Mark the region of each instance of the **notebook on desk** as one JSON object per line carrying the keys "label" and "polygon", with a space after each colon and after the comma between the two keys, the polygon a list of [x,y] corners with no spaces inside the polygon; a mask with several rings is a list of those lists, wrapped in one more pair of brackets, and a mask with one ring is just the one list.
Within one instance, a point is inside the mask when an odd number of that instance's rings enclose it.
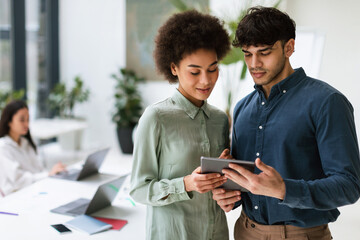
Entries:
{"label": "notebook on desk", "polygon": [[91,235],[92,234],[104,231],[111,228],[113,226],[112,225],[101,221],[94,218],[90,216],[85,215],[81,215],[65,223],[65,225],[66,225],[73,228],[87,233]]}
{"label": "notebook on desk", "polygon": [[50,211],[54,213],[64,214],[65,215],[76,216],[84,214],[89,215],[93,213],[111,205],[111,204],[125,180],[127,176],[127,174],[116,179],[103,184],[99,186],[95,194],[91,200],[89,199],[81,198],[51,210]]}
{"label": "notebook on desk", "polygon": [[54,175],[50,177],[76,181],[77,181],[92,175],[98,173],[99,170],[110,148],[106,148],[95,152],[89,155],[86,160],[82,168],[83,169],[70,169],[67,171],[61,172],[55,175]]}

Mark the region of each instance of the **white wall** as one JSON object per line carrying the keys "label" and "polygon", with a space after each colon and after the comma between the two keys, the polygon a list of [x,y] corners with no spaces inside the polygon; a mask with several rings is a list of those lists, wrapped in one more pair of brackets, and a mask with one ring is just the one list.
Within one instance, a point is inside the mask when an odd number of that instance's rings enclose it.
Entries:
{"label": "white wall", "polygon": [[[113,98],[114,80],[110,79],[110,74],[125,66],[125,9],[125,0],[79,0],[75,1],[67,0],[62,0],[60,3],[60,57],[61,81],[66,82],[69,86],[73,85],[73,79],[76,75],[80,75],[83,79],[86,86],[90,88],[91,93],[89,102],[78,105],[75,109],[75,115],[83,117],[87,119],[89,127],[85,132],[83,146],[85,148],[91,148],[105,145],[112,146],[118,146],[115,130],[116,126],[111,121],[111,113],[113,105]],[[155,81],[142,84],[139,87],[142,94],[145,106],[164,99],[172,95],[178,85],[170,84],[166,81]],[[221,108],[225,108],[225,99],[222,94],[221,86],[227,85],[221,82],[221,76],[218,85],[209,100],[211,104],[216,105]]]}
{"label": "white wall", "polygon": [[79,75],[84,79],[85,85],[90,88],[91,94],[89,102],[79,105],[75,110],[76,115],[85,117],[88,121],[89,127],[85,132],[84,139],[84,147],[97,147],[106,145],[110,146],[117,145],[115,126],[111,121],[111,113],[113,105],[113,91],[115,83],[110,77],[111,73],[117,72],[120,67],[125,67],[125,0],[108,0],[104,1],[98,0],[60,0],[60,58],[61,80],[72,86],[74,76]]}
{"label": "white wall", "polygon": [[[61,0],[60,5],[60,38],[61,80],[71,84],[74,77],[79,74],[85,81],[85,85],[91,88],[91,98],[89,102],[78,106],[75,110],[76,115],[84,116],[89,124],[89,129],[85,131],[84,142],[85,147],[96,147],[104,145],[117,146],[115,131],[115,126],[111,121],[111,112],[113,104],[113,89],[115,82],[110,78],[110,74],[125,66],[125,0],[78,0],[74,1],[68,0]],[[284,0],[281,6],[296,22],[299,29],[306,29],[315,30],[325,35],[325,41],[322,59],[319,70],[311,70],[311,75],[327,82],[345,94],[354,106],[356,123],[359,135],[360,119],[360,98],[356,92],[360,84],[357,80],[356,70],[360,68],[360,49],[356,47],[360,39],[360,19],[356,13],[360,6],[360,1],[352,0]],[[145,83],[140,86],[145,106],[171,96],[176,86],[163,81]],[[235,84],[225,81],[227,74],[233,75],[232,71],[222,67],[217,85],[208,102],[224,110],[225,104],[224,89],[230,86],[235,88]],[[254,89],[252,79],[248,77],[245,81],[240,81],[235,101],[241,98]],[[234,73],[233,79],[237,79],[237,73]],[[302,49],[298,45],[297,50]]]}
{"label": "white wall", "polygon": [[325,34],[325,41],[323,54],[319,72],[319,79],[325,81],[343,93],[349,100],[352,104],[355,110],[355,119],[358,136],[360,135],[360,96],[358,93],[360,86],[359,76],[360,62],[359,58],[360,54],[360,48],[356,46],[360,43],[360,19],[358,11],[360,8],[360,1],[354,0],[287,0],[286,12],[294,19],[298,27],[319,30]]}

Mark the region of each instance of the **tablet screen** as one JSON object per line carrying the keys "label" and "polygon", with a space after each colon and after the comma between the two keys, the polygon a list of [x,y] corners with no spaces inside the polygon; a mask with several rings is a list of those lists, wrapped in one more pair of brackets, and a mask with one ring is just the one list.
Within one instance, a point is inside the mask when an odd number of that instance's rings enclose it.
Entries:
{"label": "tablet screen", "polygon": [[[201,167],[202,173],[219,173],[223,175],[222,170],[222,169],[227,168],[228,170],[229,166],[228,168],[229,163],[234,163],[239,165],[243,167],[252,172],[254,172],[255,168],[255,163],[253,162],[241,160],[231,159],[224,159],[216,158],[204,157],[202,156],[200,160],[201,160]],[[248,192],[248,190],[242,187],[236,183],[228,179],[227,182],[220,186],[219,188],[222,188],[232,190],[239,190],[243,192]]]}

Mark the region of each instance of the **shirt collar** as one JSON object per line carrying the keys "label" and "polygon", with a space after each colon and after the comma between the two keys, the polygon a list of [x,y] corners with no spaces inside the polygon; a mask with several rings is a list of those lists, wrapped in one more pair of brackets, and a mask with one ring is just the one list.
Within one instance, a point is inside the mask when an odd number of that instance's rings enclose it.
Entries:
{"label": "shirt collar", "polygon": [[12,139],[9,135],[5,135],[7,136],[4,136],[4,140],[7,144],[17,147],[23,147],[24,145],[25,147],[26,141],[27,143],[26,138],[22,137],[20,137],[20,146],[19,145],[19,144]]}
{"label": "shirt collar", "polygon": [[184,96],[178,91],[177,89],[171,98],[174,102],[178,104],[187,114],[191,119],[194,119],[201,109],[209,119],[210,116],[210,112],[208,108],[207,100],[205,100],[203,104],[200,108],[196,106],[192,103]]}
{"label": "shirt collar", "polygon": [[[272,95],[274,91],[278,92],[282,92],[285,93],[291,88],[296,85],[305,77],[306,77],[306,74],[302,67],[295,69],[294,73],[293,73],[289,76],[273,86],[271,90],[270,95]],[[262,87],[260,85],[256,85],[256,83],[254,87],[257,91],[262,91]]]}

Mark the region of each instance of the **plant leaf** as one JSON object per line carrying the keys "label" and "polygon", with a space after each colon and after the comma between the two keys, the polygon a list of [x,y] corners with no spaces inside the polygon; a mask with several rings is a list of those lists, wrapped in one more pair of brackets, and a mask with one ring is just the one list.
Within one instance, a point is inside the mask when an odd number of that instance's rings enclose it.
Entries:
{"label": "plant leaf", "polygon": [[244,61],[244,64],[243,64],[240,76],[240,80],[244,80],[246,76],[247,68],[247,66]]}
{"label": "plant leaf", "polygon": [[243,61],[244,58],[243,53],[240,48],[232,48],[228,54],[226,56],[221,62],[222,64],[229,65],[233,63],[235,63],[239,61]]}
{"label": "plant leaf", "polygon": [[189,7],[181,0],[169,0],[174,6],[177,10],[181,12],[189,10]]}

